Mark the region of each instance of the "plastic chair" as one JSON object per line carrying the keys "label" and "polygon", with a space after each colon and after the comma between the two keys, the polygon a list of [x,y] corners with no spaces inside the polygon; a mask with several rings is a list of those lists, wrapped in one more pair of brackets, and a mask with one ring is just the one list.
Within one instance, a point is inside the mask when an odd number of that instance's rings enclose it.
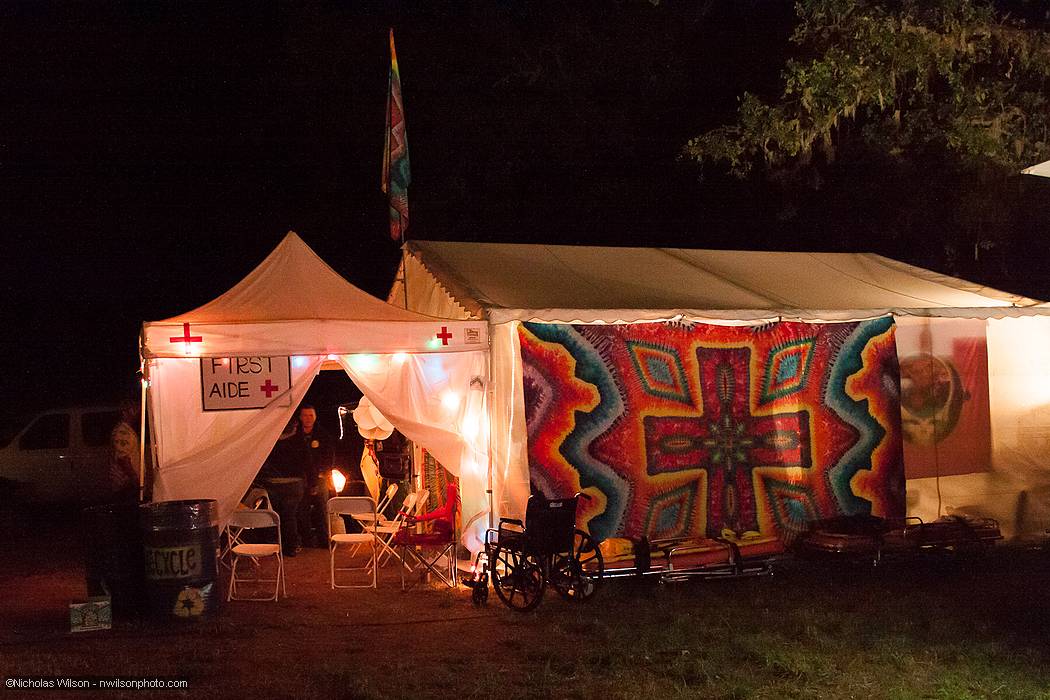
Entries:
{"label": "plastic chair", "polygon": [[[349,497],[335,497],[328,500],[326,508],[329,523],[330,583],[332,589],[341,588],[377,588],[377,568],[376,543],[380,541],[376,534],[376,503],[369,496],[351,496]],[[353,557],[360,546],[367,544],[370,549],[369,565],[364,567],[336,567],[335,560],[337,547],[347,544],[354,545],[349,556]],[[363,525],[365,531],[361,533],[338,533],[331,527],[333,516],[346,515],[356,518],[359,514],[371,516],[371,525]],[[371,583],[366,585],[336,584],[336,571],[347,572],[358,571],[371,572]]]}
{"label": "plastic chair", "polygon": [[[229,545],[230,565],[230,580],[226,600],[278,600],[278,596],[281,591],[287,596],[280,530],[280,519],[277,513],[271,510],[244,509],[235,511],[231,515],[226,526],[227,541]],[[242,533],[247,530],[267,529],[272,527],[276,533],[276,543],[246,543],[240,540]],[[275,585],[273,594],[266,597],[238,595],[238,584],[248,584],[271,583]],[[238,576],[238,562],[244,558],[250,559],[257,572],[257,576],[250,578]],[[276,575],[272,578],[262,578],[260,560],[266,559],[273,557],[276,563]]]}

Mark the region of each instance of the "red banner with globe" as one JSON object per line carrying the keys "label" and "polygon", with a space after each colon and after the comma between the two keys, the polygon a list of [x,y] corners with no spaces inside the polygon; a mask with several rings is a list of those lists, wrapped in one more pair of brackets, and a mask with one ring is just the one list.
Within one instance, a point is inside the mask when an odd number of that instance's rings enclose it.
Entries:
{"label": "red banner with globe", "polygon": [[979,319],[944,319],[923,318],[898,320],[897,340],[900,359],[901,383],[901,405],[905,463],[909,479],[967,474],[989,471],[991,459],[991,440],[986,321]]}

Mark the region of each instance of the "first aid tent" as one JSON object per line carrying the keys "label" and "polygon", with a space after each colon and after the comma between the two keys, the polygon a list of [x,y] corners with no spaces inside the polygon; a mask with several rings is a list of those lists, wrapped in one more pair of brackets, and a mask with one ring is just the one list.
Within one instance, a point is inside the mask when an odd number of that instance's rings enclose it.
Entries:
{"label": "first aid tent", "polygon": [[[529,425],[523,385],[521,327],[528,323],[575,325],[689,323],[758,327],[779,321],[829,323],[893,318],[901,367],[916,369],[916,383],[931,377],[921,373],[933,367],[947,392],[945,410],[915,422],[916,430],[944,431],[958,407],[984,406],[983,455],[948,452],[945,439],[923,450],[904,450],[908,513],[930,520],[952,512],[997,517],[1006,535],[1044,531],[1050,524],[1050,308],[1047,304],[868,253],[813,253],[416,241],[405,243],[402,263],[388,300],[420,312],[454,318],[486,320],[492,337],[494,490],[497,507],[506,514],[519,515],[530,490]],[[956,381],[960,354],[964,348],[980,348],[978,385]],[[590,413],[585,408],[564,418],[566,436]],[[585,460],[598,459],[580,447],[576,455]],[[594,385],[578,376],[581,392]]]}
{"label": "first aid tent", "polygon": [[295,233],[290,232],[270,255],[244,279],[215,300],[189,312],[143,325],[140,342],[153,442],[154,500],[217,499],[222,519],[236,507],[323,364],[342,366],[360,390],[405,436],[429,450],[461,483],[464,522],[486,523],[488,458],[486,421],[487,327],[484,322],[436,318],[392,306],[351,285],[318,257]]}

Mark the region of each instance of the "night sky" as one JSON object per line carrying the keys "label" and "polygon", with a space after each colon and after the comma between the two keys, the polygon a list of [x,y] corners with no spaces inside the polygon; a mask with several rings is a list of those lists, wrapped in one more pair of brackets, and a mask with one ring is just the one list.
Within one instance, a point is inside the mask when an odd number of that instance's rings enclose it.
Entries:
{"label": "night sky", "polygon": [[[0,277],[4,300],[0,361],[6,398],[0,419],[42,407],[135,395],[139,325],[192,309],[224,292],[260,262],[288,230],[294,230],[344,277],[373,294],[386,296],[400,251],[387,235],[386,201],[379,187],[388,68],[387,29],[394,27],[402,76],[412,170],[410,238],[426,239],[803,250],[872,250],[929,266],[916,241],[882,240],[870,231],[859,237],[844,208],[813,206],[785,220],[782,205],[761,180],[741,182],[676,158],[686,139],[731,120],[741,92],[776,93],[794,16],[791,2],[735,0],[679,3],[624,0],[581,3],[467,2],[250,4],[216,10],[212,4],[7,2],[0,5],[0,95]],[[1045,275],[1006,274],[1009,255],[1022,253],[1043,229],[1031,223],[1017,233],[1017,250],[1001,253],[982,281],[1036,296],[1046,293]],[[1020,184],[1038,198],[1040,185]]]}

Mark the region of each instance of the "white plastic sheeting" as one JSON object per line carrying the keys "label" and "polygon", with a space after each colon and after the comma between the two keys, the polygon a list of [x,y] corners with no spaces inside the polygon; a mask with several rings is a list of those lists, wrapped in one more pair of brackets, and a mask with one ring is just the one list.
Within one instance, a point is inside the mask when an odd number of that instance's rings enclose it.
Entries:
{"label": "white plastic sheeting", "polygon": [[168,358],[152,360],[147,367],[150,379],[149,404],[155,445],[154,500],[217,499],[220,517],[224,520],[232,512],[250,485],[320,368],[323,357],[301,357],[291,363],[292,384],[290,401],[283,395],[264,409],[208,412],[201,410],[200,360],[196,358]]}
{"label": "white plastic sheeting", "polygon": [[382,414],[392,422],[405,437],[426,448],[452,474],[459,477],[462,503],[461,515],[463,526],[462,541],[472,552],[480,549],[487,525],[488,431],[486,415],[487,355],[483,352],[448,354],[376,354],[339,356],[338,361],[362,392]]}

